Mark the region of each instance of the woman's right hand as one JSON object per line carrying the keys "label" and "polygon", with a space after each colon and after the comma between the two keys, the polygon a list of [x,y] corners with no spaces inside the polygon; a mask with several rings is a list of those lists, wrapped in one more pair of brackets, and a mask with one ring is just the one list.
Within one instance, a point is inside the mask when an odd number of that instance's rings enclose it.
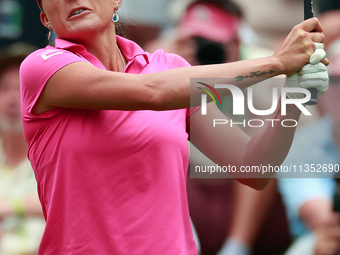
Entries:
{"label": "woman's right hand", "polygon": [[[323,29],[321,24],[317,18],[312,18],[302,22],[294,27],[288,35],[280,49],[273,55],[278,61],[280,69],[283,74],[290,75],[297,72],[304,66],[309,63],[312,55],[316,49],[314,42],[323,43],[325,38],[324,34],[322,33]],[[327,58],[324,58],[320,61],[327,66],[329,62]]]}

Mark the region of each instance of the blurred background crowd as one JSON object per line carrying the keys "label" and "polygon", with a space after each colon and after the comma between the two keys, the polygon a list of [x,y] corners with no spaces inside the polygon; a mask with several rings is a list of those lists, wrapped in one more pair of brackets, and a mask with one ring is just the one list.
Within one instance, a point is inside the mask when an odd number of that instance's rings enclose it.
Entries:
{"label": "blurred background crowd", "polygon": [[[340,255],[340,217],[337,212],[340,206],[337,176],[331,172],[315,178],[280,178],[280,174],[262,191],[255,191],[228,178],[217,179],[193,178],[188,174],[188,199],[193,228],[200,255],[327,255]],[[303,0],[298,0],[124,0],[118,13],[121,21],[119,34],[136,42],[149,52],[159,49],[180,55],[192,65],[217,64],[272,55],[292,28],[303,20]],[[27,158],[27,148],[22,132],[20,109],[20,92],[19,69],[21,61],[34,50],[54,42],[47,40],[48,30],[41,25],[39,17],[40,11],[34,0],[0,0],[0,255],[35,255],[44,229],[44,219],[37,193],[34,173]],[[325,47],[331,63],[329,67],[330,83],[329,91],[320,98],[317,106],[308,108],[313,117],[302,116],[293,144],[284,164],[318,164],[335,165],[340,164],[340,102],[338,98],[340,94],[340,0],[314,0],[314,12],[322,22],[326,36]],[[202,165],[212,164],[191,146],[191,163]],[[268,86],[258,87],[255,95],[260,103],[268,102]],[[226,97],[221,110],[230,118],[232,100]],[[256,129],[244,129],[251,135]]]}

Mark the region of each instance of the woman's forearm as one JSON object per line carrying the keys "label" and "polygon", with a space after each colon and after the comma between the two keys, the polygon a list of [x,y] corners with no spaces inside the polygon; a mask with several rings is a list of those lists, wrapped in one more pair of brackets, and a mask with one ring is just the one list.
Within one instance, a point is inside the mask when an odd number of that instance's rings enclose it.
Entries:
{"label": "woman's forearm", "polygon": [[[158,73],[146,75],[143,79],[145,87],[152,87],[156,89],[161,96],[160,103],[158,107],[162,109],[198,106],[201,102],[201,90],[198,90],[197,87],[205,88],[204,86],[196,83],[189,86],[191,78],[209,79],[208,85],[214,86],[216,82],[221,83],[221,79],[225,79],[225,83],[234,85],[242,89],[258,82],[262,79],[267,79],[282,74],[283,70],[278,61],[275,57],[268,57],[266,58],[247,60],[223,64],[187,67],[174,69]],[[221,97],[230,95],[230,91],[225,89],[216,89]],[[189,103],[189,99],[190,97],[191,105]],[[182,94],[182,98],[178,96]]]}
{"label": "woman's forearm", "polygon": [[263,178],[263,181],[259,183],[259,189],[263,188],[262,185],[266,185],[269,181],[269,180],[275,176],[275,172],[265,171],[272,169],[268,166],[275,167],[280,167],[287,155],[291,146],[301,112],[295,105],[287,105],[287,115],[281,115],[281,102],[279,102],[277,109],[271,118],[270,116],[271,121],[267,122],[267,125],[259,130],[259,132],[245,142],[242,154],[242,165],[256,168],[261,171],[253,176],[259,178]]}

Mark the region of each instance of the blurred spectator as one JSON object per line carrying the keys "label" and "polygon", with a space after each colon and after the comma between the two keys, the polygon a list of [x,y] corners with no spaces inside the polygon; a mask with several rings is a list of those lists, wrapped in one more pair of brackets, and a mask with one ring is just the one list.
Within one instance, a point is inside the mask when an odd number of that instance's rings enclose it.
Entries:
{"label": "blurred spectator", "polygon": [[29,43],[34,45],[37,47],[45,47],[47,43],[47,38],[48,30],[41,24],[39,16],[40,11],[35,2],[36,1],[20,0],[0,0],[0,47],[7,46],[17,41],[21,41]]}
{"label": "blurred spectator", "polygon": [[[231,1],[215,1],[218,2],[223,2],[223,7],[219,4],[217,5],[211,1],[197,1],[188,7],[179,22],[177,26],[162,37],[148,45],[148,50],[153,51],[158,48],[161,48],[168,52],[176,53],[184,58],[192,65],[196,65],[215,64],[236,61],[239,59],[240,41],[238,34],[242,16],[241,11]],[[222,9],[224,8],[229,9],[228,14]]]}
{"label": "blurred spectator", "polygon": [[27,158],[27,145],[23,136],[20,109],[20,98],[19,67],[24,58],[35,49],[33,46],[23,43],[15,43],[3,50],[0,54],[0,255],[31,255],[36,254],[45,225],[41,208],[37,193],[37,186],[33,170]]}
{"label": "blurred spectator", "polygon": [[335,254],[340,251],[340,224],[338,216],[334,211],[333,198],[336,187],[336,182],[334,178],[334,171],[330,171],[330,167],[339,167],[340,149],[340,103],[339,99],[340,93],[340,51],[330,58],[329,72],[330,76],[330,88],[319,101],[317,106],[320,111],[322,118],[313,124],[307,125],[297,130],[291,149],[283,165],[294,165],[304,167],[312,167],[312,163],[317,168],[320,166],[327,166],[327,171],[320,173],[313,177],[321,177],[319,178],[287,178],[279,179],[279,187],[284,199],[290,223],[290,228],[293,236],[296,240],[292,247],[287,251],[287,255],[292,255],[303,254],[308,255]]}

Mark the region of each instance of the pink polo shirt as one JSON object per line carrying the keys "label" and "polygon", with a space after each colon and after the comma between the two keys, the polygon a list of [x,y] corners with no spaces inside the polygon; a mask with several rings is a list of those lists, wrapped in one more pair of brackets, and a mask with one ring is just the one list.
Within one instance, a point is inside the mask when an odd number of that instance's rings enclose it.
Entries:
{"label": "pink polo shirt", "polygon": [[[50,46],[36,51],[26,58],[21,67],[21,97],[24,132],[29,148],[28,155],[36,175],[40,199],[46,221],[46,227],[39,250],[39,255],[143,255],[184,255],[197,254],[190,224],[186,190],[186,176],[188,165],[188,151],[186,125],[187,109],[168,111],[150,111],[84,110],[64,108],[56,108],[39,116],[32,115],[32,109],[49,78],[62,67],[74,62],[88,62],[98,68],[105,69],[103,65],[81,45],[77,45],[61,39],[56,39],[56,48]],[[171,54],[167,54],[160,50],[152,54],[145,52],[133,42],[117,36],[117,42],[128,62],[124,72],[139,74],[153,73],[179,67],[188,66],[187,62],[178,56]]]}

